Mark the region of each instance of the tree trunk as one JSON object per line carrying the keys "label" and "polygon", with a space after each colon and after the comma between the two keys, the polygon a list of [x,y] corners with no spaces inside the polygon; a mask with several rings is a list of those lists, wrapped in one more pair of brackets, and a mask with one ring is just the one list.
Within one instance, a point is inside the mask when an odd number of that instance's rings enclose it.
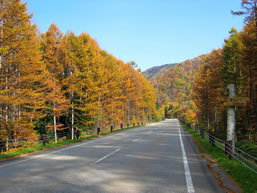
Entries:
{"label": "tree trunk", "polygon": [[128,108],[127,122],[128,126],[130,123],[129,115],[130,113],[130,104],[129,103],[130,103],[128,99]]}
{"label": "tree trunk", "polygon": [[[9,130],[8,126],[9,114],[9,106],[7,102],[6,107],[6,126],[7,138],[6,147],[6,151],[10,150],[9,149]],[[6,75],[5,80],[6,78],[5,82],[6,80],[6,85],[5,89],[8,90],[8,70],[9,72],[8,67],[6,67]],[[8,96],[8,91],[7,94]]]}
{"label": "tree trunk", "polygon": [[144,120],[145,110],[143,106],[143,115],[142,113],[143,117],[142,120],[144,123]]}
{"label": "tree trunk", "polygon": [[54,106],[54,114],[53,118],[54,124],[54,137],[56,144],[57,142],[57,128],[56,121],[55,108],[55,103]]}
{"label": "tree trunk", "polygon": [[122,121],[124,124],[125,118],[125,112],[124,103],[122,106],[123,117],[122,115]]}
{"label": "tree trunk", "polygon": [[73,141],[74,138],[74,105],[73,107],[74,104],[73,99],[74,93],[72,89],[72,100],[71,98],[72,102],[72,114],[71,127],[71,137]]}
{"label": "tree trunk", "polygon": [[9,134],[8,121],[8,104],[6,104],[6,131],[7,135],[6,146],[6,151],[10,150],[9,149]]}
{"label": "tree trunk", "polygon": [[210,112],[209,105],[209,85],[207,80],[206,83],[206,100],[207,98],[206,103],[207,118],[207,129],[209,132],[210,124],[210,115],[208,114],[210,114],[209,110]]}

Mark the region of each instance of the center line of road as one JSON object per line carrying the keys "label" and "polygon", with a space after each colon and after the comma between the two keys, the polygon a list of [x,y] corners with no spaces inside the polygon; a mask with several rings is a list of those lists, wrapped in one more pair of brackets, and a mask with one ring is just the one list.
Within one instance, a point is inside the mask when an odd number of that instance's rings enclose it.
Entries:
{"label": "center line of road", "polygon": [[142,138],[138,138],[134,140],[131,142],[135,142],[141,139]]}
{"label": "center line of road", "polygon": [[181,147],[183,159],[184,167],[185,171],[185,175],[187,187],[187,192],[190,193],[195,193],[194,188],[192,181],[192,180],[189,167],[186,155],[186,152],[185,151],[183,142],[180,130],[180,127],[179,130],[179,135]]}
{"label": "center line of road", "polygon": [[120,152],[120,149],[116,149],[116,150],[110,153],[99,159],[94,163],[97,164],[110,156],[118,152],[119,150]]}

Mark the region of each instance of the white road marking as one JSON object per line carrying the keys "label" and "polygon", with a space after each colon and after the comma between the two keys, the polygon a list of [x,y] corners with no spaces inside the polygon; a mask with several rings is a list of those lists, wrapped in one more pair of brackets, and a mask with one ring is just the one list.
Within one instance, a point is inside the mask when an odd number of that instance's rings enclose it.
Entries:
{"label": "white road marking", "polygon": [[160,146],[169,146],[169,144],[160,144]]}
{"label": "white road marking", "polygon": [[186,155],[186,152],[185,151],[183,142],[180,130],[180,127],[179,129],[179,135],[181,147],[183,159],[183,162],[185,171],[185,175],[187,187],[187,192],[189,193],[193,193],[195,192],[194,187],[193,185],[191,176],[189,167]]}
{"label": "white road marking", "polygon": [[[74,145],[69,147],[54,151],[48,152],[50,153],[46,153],[39,155],[30,157],[26,159],[21,160],[16,162],[11,163],[0,166],[0,168],[2,168],[18,164],[24,162],[31,160],[41,158],[39,157],[43,157],[47,155],[56,153],[64,151],[70,149],[78,147],[89,144],[94,142],[99,141],[113,137],[117,135],[118,135],[120,134],[116,134],[112,135],[102,138],[86,142],[83,143],[83,142],[77,145]],[[123,132],[123,134],[128,132],[130,131],[125,131],[127,132]]]}
{"label": "white road marking", "polygon": [[141,139],[142,138],[138,138],[134,140],[131,142],[135,142]]}
{"label": "white road marking", "polygon": [[26,159],[21,160],[16,162],[14,162],[0,166],[0,168],[2,168],[18,164],[24,162],[31,160],[40,158],[50,154],[61,152],[66,150],[78,147],[89,144],[94,142],[99,141],[110,138],[116,136],[118,136],[122,134],[123,136],[126,133],[130,132],[132,130],[130,130],[120,133],[115,134],[105,137],[86,142],[83,143],[83,142],[77,145],[74,145],[69,147],[54,151],[48,152],[50,153],[46,153],[39,155],[33,156]]}
{"label": "white road marking", "polygon": [[120,149],[116,149],[116,150],[110,153],[99,159],[94,163],[97,164],[110,156],[118,152],[119,150],[120,152]]}
{"label": "white road marking", "polygon": [[147,133],[145,134],[151,134],[153,132],[151,131]]}

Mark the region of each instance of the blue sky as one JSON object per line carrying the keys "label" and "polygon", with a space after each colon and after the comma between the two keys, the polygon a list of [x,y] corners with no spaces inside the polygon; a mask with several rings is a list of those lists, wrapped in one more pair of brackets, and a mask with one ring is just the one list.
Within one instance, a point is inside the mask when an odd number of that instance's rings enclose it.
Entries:
{"label": "blue sky", "polygon": [[231,10],[239,10],[241,0],[22,0],[27,3],[29,12],[33,14],[32,22],[38,25],[41,32],[45,32],[51,23],[56,23],[63,33],[69,31],[73,31],[78,35],[83,32],[89,33],[99,44],[101,48],[106,50],[118,58],[126,62],[133,60],[144,70],[151,67],[169,63],[181,62],[205,53],[209,53],[212,49],[221,48],[225,38],[229,37],[228,31],[233,27],[241,30],[243,26],[243,18],[239,16],[235,16],[231,15]]}

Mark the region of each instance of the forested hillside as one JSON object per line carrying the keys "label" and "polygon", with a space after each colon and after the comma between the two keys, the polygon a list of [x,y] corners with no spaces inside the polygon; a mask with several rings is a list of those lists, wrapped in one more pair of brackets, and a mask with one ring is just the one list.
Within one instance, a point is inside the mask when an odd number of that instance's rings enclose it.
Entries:
{"label": "forested hillside", "polygon": [[181,117],[186,116],[186,120],[195,120],[197,111],[197,109],[192,97],[193,85],[194,81],[196,77],[196,74],[199,69],[201,65],[203,65],[208,55],[202,55],[191,60],[187,60],[181,63],[176,64],[170,67],[165,69],[151,78],[151,82],[155,88],[157,93],[157,106],[165,112],[165,117]]}
{"label": "forested hillside", "polygon": [[213,50],[211,53],[194,58],[165,69],[158,74],[151,77],[151,81],[157,92],[157,100],[159,106],[165,106],[165,117],[179,117],[192,126],[199,126],[208,130],[215,129],[216,134],[224,139],[226,138],[227,118],[227,112],[228,84],[236,84],[236,95],[241,104],[236,107],[236,135],[238,141],[246,139],[248,140],[257,141],[257,47],[257,14],[256,1],[242,1],[243,11],[233,12],[234,15],[245,15],[245,25],[241,33],[232,27],[228,37],[224,42],[223,48],[218,50]]}
{"label": "forested hillside", "polygon": [[27,11],[26,5],[19,0],[6,0],[1,2],[0,13],[1,22],[0,29],[0,101],[1,108],[0,113],[0,129],[1,151],[6,151],[11,147],[17,147],[20,138],[29,142],[38,140],[42,134],[53,134],[56,143],[60,133],[64,133],[69,138],[74,139],[74,131],[90,131],[95,132],[95,128],[107,129],[120,127],[120,124],[126,125],[150,120],[155,113],[156,94],[152,86],[141,73],[134,69],[130,63],[125,63],[100,48],[96,41],[88,34],[84,33],[77,35],[71,32],[63,34],[57,26],[53,23],[45,33],[40,33],[35,25],[30,24],[32,16]]}
{"label": "forested hillside", "polygon": [[147,71],[142,72],[143,75],[149,80],[150,80],[155,76],[161,72],[166,70],[168,68],[176,64],[174,63],[170,64],[165,64],[160,66],[156,66],[146,70]]}
{"label": "forested hillside", "polygon": [[153,85],[157,90],[158,103],[161,105],[164,104],[171,102],[183,104],[184,102],[188,103],[188,98],[191,93],[192,89],[192,83],[194,79],[195,72],[197,71],[199,67],[204,61],[205,55],[203,55],[198,57],[191,60],[188,60],[184,62],[173,65],[172,66],[165,69],[154,75],[150,80]]}

